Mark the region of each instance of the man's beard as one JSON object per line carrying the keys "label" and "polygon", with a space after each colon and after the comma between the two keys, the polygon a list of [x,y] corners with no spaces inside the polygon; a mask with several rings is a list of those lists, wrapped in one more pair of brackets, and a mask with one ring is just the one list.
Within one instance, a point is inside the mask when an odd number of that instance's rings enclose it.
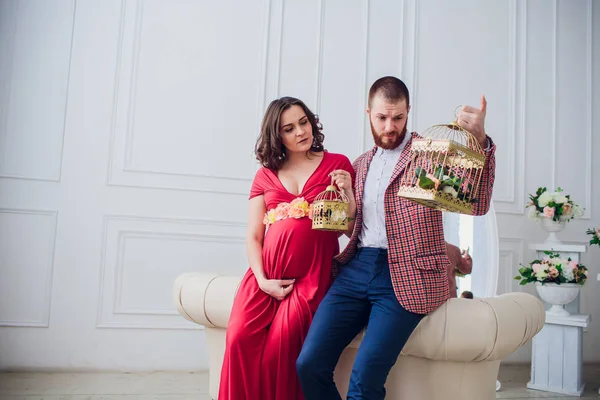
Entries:
{"label": "man's beard", "polygon": [[379,147],[383,149],[390,150],[397,148],[402,142],[406,134],[407,130],[407,126],[405,125],[401,133],[398,133],[398,131],[389,132],[395,136],[394,142],[384,142],[382,138],[383,134],[378,134],[376,133],[371,121],[370,123],[371,130],[375,144]]}

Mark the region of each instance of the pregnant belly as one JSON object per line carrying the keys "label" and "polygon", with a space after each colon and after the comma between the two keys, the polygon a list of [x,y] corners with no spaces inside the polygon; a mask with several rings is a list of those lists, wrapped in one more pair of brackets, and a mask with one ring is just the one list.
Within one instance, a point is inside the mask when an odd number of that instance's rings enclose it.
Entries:
{"label": "pregnant belly", "polygon": [[279,221],[271,225],[265,237],[263,248],[263,260],[265,272],[269,278],[274,279],[289,278],[300,279],[325,267],[330,269],[333,256],[338,252],[337,232],[326,232],[313,230],[310,219],[304,218],[301,219],[290,219]]}

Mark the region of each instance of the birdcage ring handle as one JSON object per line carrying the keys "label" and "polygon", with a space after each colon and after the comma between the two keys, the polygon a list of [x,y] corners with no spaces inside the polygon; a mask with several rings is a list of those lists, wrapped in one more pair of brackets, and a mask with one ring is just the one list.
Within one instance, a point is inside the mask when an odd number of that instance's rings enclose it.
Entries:
{"label": "birdcage ring handle", "polygon": [[327,190],[331,189],[331,190],[336,192],[344,202],[349,202],[348,196],[344,193],[344,191],[340,189],[334,181],[334,178],[332,174],[330,174],[331,178],[331,183],[328,187]]}
{"label": "birdcage ring handle", "polygon": [[458,105],[454,110],[453,114],[454,114],[455,119],[458,119],[458,115],[457,110],[458,110],[464,106],[462,105]]}

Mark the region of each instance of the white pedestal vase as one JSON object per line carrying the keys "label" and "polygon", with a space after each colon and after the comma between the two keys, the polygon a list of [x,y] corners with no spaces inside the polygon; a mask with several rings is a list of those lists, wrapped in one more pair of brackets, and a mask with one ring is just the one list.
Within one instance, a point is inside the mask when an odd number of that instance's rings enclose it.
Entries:
{"label": "white pedestal vase", "polygon": [[564,230],[566,225],[566,221],[555,221],[549,218],[542,218],[541,221],[542,228],[549,234],[544,244],[549,246],[556,245],[561,245],[562,243],[557,237],[556,233]]}
{"label": "white pedestal vase", "polygon": [[[568,316],[562,316],[547,312],[545,325],[541,332],[533,338],[531,373],[531,379],[527,386],[528,388],[576,396],[581,396],[584,390],[585,384],[582,379],[583,341],[583,330],[587,328],[591,320],[590,315],[579,313],[579,299],[581,291],[581,285],[573,284],[579,287],[573,290],[576,294],[576,298],[563,306],[554,300],[545,298],[539,289],[538,293],[550,311],[554,308],[553,300],[557,304],[559,309],[567,312]],[[559,254],[560,258],[570,258],[574,261],[579,263],[582,255],[587,249],[586,245],[578,244],[549,245],[545,244],[530,244],[529,248],[536,251],[537,258],[542,259],[546,256],[545,251],[552,251]],[[559,295],[567,297],[572,296],[573,292]]]}
{"label": "white pedestal vase", "polygon": [[[536,256],[538,259],[542,259],[546,257],[545,251],[552,251],[559,254],[561,258],[569,258],[578,263],[581,261],[582,254],[586,252],[588,246],[581,244],[568,244],[550,246],[545,244],[529,244],[529,249],[536,251]],[[580,295],[579,297],[564,307],[572,314],[578,314],[580,311]],[[546,308],[549,305],[545,304]]]}
{"label": "white pedestal vase", "polygon": [[547,315],[560,316],[569,316],[570,314],[564,307],[564,305],[568,304],[577,298],[581,289],[581,285],[574,283],[557,284],[553,283],[547,283],[543,284],[536,282],[536,289],[539,295],[543,300],[552,305],[550,309],[546,311]]}

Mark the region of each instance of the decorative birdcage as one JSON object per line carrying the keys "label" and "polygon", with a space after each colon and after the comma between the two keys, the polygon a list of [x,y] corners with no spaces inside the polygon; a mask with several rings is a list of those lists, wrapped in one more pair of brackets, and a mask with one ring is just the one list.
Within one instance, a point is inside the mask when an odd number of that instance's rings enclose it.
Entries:
{"label": "decorative birdcage", "polygon": [[330,231],[346,231],[348,228],[348,222],[349,200],[347,196],[335,186],[332,178],[332,183],[322,192],[315,197],[313,204],[312,229]]}
{"label": "decorative birdcage", "polygon": [[479,200],[478,196],[485,160],[485,155],[477,139],[469,132],[459,126],[455,121],[449,124],[435,125],[423,132],[422,138],[414,139],[411,147],[412,159],[401,179],[398,196],[434,209],[472,215],[474,204]]}

